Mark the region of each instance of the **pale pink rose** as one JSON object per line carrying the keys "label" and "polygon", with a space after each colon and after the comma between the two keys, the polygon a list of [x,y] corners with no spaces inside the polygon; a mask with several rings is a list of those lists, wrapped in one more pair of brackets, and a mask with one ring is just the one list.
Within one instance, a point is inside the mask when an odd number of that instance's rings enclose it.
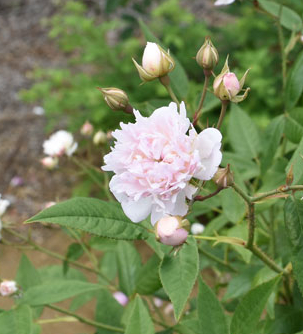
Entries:
{"label": "pale pink rose", "polygon": [[172,103],[167,107],[162,107],[154,111],[150,117],[142,117],[140,112],[135,110],[136,123],[121,124],[121,130],[116,130],[112,134],[116,141],[112,151],[104,157],[105,166],[101,168],[106,171],[111,171],[115,173],[109,184],[110,189],[122,206],[125,213],[133,222],[139,222],[151,215],[151,221],[153,225],[165,215],[174,215],[184,216],[188,210],[186,198],[191,199],[197,189],[188,182],[194,177],[201,180],[210,180],[216,172],[223,156],[220,151],[222,135],[217,129],[207,128],[199,134],[192,128],[189,120],[186,116],[185,104],[181,102],[179,114],[176,103]]}
{"label": "pale pink rose", "polygon": [[144,51],[142,59],[142,66],[148,73],[156,76],[159,75],[162,70],[162,59],[161,52],[157,44],[148,41]]}
{"label": "pale pink rose", "polygon": [[164,245],[177,246],[183,244],[186,240],[188,235],[187,231],[181,227],[181,221],[182,221],[181,217],[164,217],[158,221],[156,227],[157,235],[161,243],[166,244]]}
{"label": "pale pink rose", "polygon": [[47,156],[40,160],[42,165],[46,168],[51,170],[55,168],[56,166],[57,168],[58,162],[58,158],[56,157]]}
{"label": "pale pink rose", "polygon": [[217,0],[214,4],[215,6],[219,6],[232,4],[235,0]]}
{"label": "pale pink rose", "polygon": [[82,135],[87,136],[91,136],[94,130],[93,125],[88,121],[86,121],[82,126],[80,131]]}
{"label": "pale pink rose", "polygon": [[17,285],[15,281],[2,281],[0,285],[0,295],[4,296],[8,296],[14,293],[18,290]]}
{"label": "pale pink rose", "polygon": [[75,142],[72,134],[64,130],[60,130],[52,134],[48,140],[44,141],[43,145],[44,153],[52,157],[58,157],[63,155],[64,154],[70,156],[74,153],[77,148],[78,144]]}
{"label": "pale pink rose", "polygon": [[113,297],[117,300],[117,302],[123,306],[126,306],[127,305],[129,300],[128,299],[128,298],[124,293],[120,291],[117,291],[113,293]]}
{"label": "pale pink rose", "polygon": [[0,217],[3,216],[10,204],[10,201],[6,199],[1,199],[2,195],[0,193]]}

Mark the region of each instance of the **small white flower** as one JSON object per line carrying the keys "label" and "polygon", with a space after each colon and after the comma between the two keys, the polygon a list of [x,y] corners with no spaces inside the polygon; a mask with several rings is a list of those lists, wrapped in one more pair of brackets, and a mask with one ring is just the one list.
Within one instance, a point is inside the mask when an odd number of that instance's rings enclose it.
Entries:
{"label": "small white flower", "polygon": [[6,199],[1,199],[1,193],[0,196],[0,217],[3,216],[7,209],[10,204],[10,201]]}
{"label": "small white flower", "polygon": [[193,223],[191,226],[191,233],[195,235],[202,234],[205,228],[204,225],[203,225],[199,223]]}
{"label": "small white flower", "polygon": [[57,157],[54,157],[48,156],[41,159],[41,164],[46,168],[51,170],[55,168],[56,166],[57,168],[58,162],[59,162]]}
{"label": "small white flower", "polygon": [[44,115],[45,111],[43,107],[39,106],[35,106],[33,109],[33,112],[34,114],[39,116]]}
{"label": "small white flower", "polygon": [[72,134],[66,131],[62,130],[60,130],[53,134],[52,134],[48,140],[44,141],[43,145],[44,153],[52,157],[61,156],[65,153],[67,156],[71,156],[74,153],[78,146],[79,145],[75,142]]}
{"label": "small white flower", "polygon": [[162,307],[163,305],[163,300],[159,298],[155,297],[153,299],[154,305],[158,308]]}
{"label": "small white flower", "polygon": [[126,306],[127,305],[129,300],[128,299],[128,298],[124,293],[120,291],[117,291],[113,293],[113,297],[117,300],[117,302],[123,306]]}
{"label": "small white flower", "polygon": [[14,293],[18,290],[17,285],[15,281],[3,281],[0,285],[0,295],[4,296],[8,296]]}
{"label": "small white flower", "polygon": [[231,4],[236,0],[218,0],[213,4],[216,6],[222,6]]}

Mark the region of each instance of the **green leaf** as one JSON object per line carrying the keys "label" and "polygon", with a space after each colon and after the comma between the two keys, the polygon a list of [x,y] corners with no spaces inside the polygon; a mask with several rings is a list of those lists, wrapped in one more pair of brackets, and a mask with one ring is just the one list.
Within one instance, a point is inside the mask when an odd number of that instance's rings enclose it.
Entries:
{"label": "green leaf", "polygon": [[89,283],[73,280],[55,280],[50,282],[29,288],[24,294],[22,299],[20,300],[22,303],[26,303],[33,306],[37,305],[41,305],[58,302],[80,294],[92,291],[98,290],[102,287],[100,285]]}
{"label": "green leaf", "polygon": [[[116,277],[118,269],[117,264],[117,259],[116,252],[112,251],[107,251],[102,257],[100,264],[100,269],[103,274],[110,280],[112,280]],[[101,278],[102,277],[98,278],[101,279]]]}
{"label": "green leaf", "polygon": [[285,119],[283,116],[278,116],[270,123],[266,129],[264,134],[262,154],[261,165],[261,171],[263,175],[271,165],[275,155],[280,143],[283,133],[284,129]]}
{"label": "green leaf", "polygon": [[133,306],[132,312],[128,321],[126,328],[125,334],[151,334],[155,333],[154,326],[149,314],[149,313],[144,304],[141,298],[137,295],[135,299],[135,302]]}
{"label": "green leaf", "polygon": [[[171,54],[171,55],[174,59],[175,63],[175,67],[174,69],[169,75],[171,79],[171,84],[174,91],[175,91],[177,95],[183,99],[185,99],[187,95],[189,88],[189,84],[188,80],[187,75],[184,69],[177,59]],[[154,35],[150,30],[146,24],[141,20],[139,20],[139,24],[144,35],[146,39],[146,41],[153,42],[159,44],[161,47],[165,49],[165,47],[161,43]]]}
{"label": "green leaf", "polygon": [[161,288],[161,282],[159,276],[159,269],[158,269],[161,261],[159,257],[155,254],[148,259],[148,261],[141,268],[139,271],[136,283],[136,290],[139,294],[143,295],[147,295],[152,294],[156,291]]}
{"label": "green leaf", "polygon": [[78,229],[96,235],[116,239],[123,239],[127,240],[144,239],[148,238],[148,233],[141,225],[132,223],[125,215],[120,207],[114,203],[110,203],[100,200],[92,198],[80,198],[73,198],[64,202],[55,205],[49,208],[44,210],[33,217],[26,221],[27,223],[38,222],[56,223],[62,226]]}
{"label": "green leaf", "polygon": [[296,106],[297,103],[303,91],[303,83],[302,79],[303,75],[303,51],[302,51],[296,60],[287,79],[285,96],[287,109],[289,110]]}
{"label": "green leaf", "polygon": [[165,255],[160,266],[160,277],[164,289],[170,298],[174,308],[175,318],[179,320],[188,298],[195,283],[199,268],[198,261],[198,252],[195,238],[189,237],[186,244],[184,244],[176,256],[171,256]]}
{"label": "green leaf", "polygon": [[[119,304],[108,290],[102,289],[97,293],[97,303],[95,316],[95,320],[109,325],[121,327],[121,320],[124,309],[122,305]],[[96,334],[106,334],[119,333],[112,331],[106,329],[98,329]]]}
{"label": "green leaf", "polygon": [[116,253],[117,255],[119,283],[120,288],[125,294],[129,296],[134,293],[135,290],[138,273],[142,265],[140,255],[136,249],[130,242],[120,241],[118,244]]}
{"label": "green leaf", "polygon": [[39,272],[36,269],[24,253],[22,255],[17,273],[16,278],[17,283],[21,286],[23,291],[25,291],[29,288],[33,286],[38,285],[42,283]]}
{"label": "green leaf", "polygon": [[199,291],[197,303],[199,323],[200,325],[200,334],[229,334],[229,331],[226,318],[223,310],[221,305],[213,291],[203,282],[201,278],[199,280]]}
{"label": "green leaf", "polygon": [[276,17],[278,20],[280,17],[280,21],[281,25],[288,29],[292,31],[298,31],[302,29],[302,21],[300,17],[296,12],[285,6],[283,6],[279,4],[272,1],[262,0],[257,1],[260,3],[261,7],[269,13]]}
{"label": "green leaf", "polygon": [[64,272],[65,273],[66,273],[69,267],[69,265],[68,260],[72,260],[76,261],[77,260],[83,255],[84,251],[82,246],[78,243],[73,243],[69,245],[66,255],[66,259],[63,264]]}
{"label": "green leaf", "polygon": [[236,224],[243,220],[244,217],[246,212],[246,208],[244,200],[231,188],[227,188],[222,191],[220,195],[222,201],[223,215],[225,215],[227,219]]}
{"label": "green leaf", "polygon": [[296,108],[287,114],[286,113],[285,122],[285,134],[286,138],[290,140],[292,142],[298,144],[301,140],[303,136],[303,108]]}
{"label": "green leaf", "polygon": [[266,305],[268,299],[281,277],[280,274],[273,279],[267,282],[262,284],[251,290],[247,293],[237,307],[233,316],[230,330],[232,334],[251,334],[251,329],[255,327],[258,323],[260,317]]}
{"label": "green leaf", "polygon": [[[244,223],[240,224],[239,224],[233,227],[228,230],[227,236],[232,237],[236,237],[245,240],[247,240],[248,236],[248,230],[246,224],[242,224]],[[231,245],[234,250],[240,254],[244,262],[249,263],[251,259],[252,253],[247,249],[239,245]]]}
{"label": "green leaf", "polygon": [[288,237],[294,249],[299,249],[303,247],[303,202],[299,199],[294,198],[290,195],[285,202],[284,209],[285,225]]}
{"label": "green leaf", "polygon": [[19,305],[17,308],[7,311],[2,312],[0,315],[0,330],[1,334],[32,334],[33,329],[32,322],[32,313],[31,308],[27,305]]}
{"label": "green leaf", "polygon": [[286,173],[288,173],[292,165],[293,165],[293,174],[294,178],[293,183],[294,185],[297,184],[301,183],[303,180],[303,136],[297,148],[293,154],[293,155],[286,168]]}
{"label": "green leaf", "polygon": [[253,158],[257,157],[260,149],[260,143],[258,130],[255,124],[251,118],[241,109],[235,104],[232,104],[228,130],[228,134],[230,141],[231,145],[235,151],[241,154],[247,158]]}

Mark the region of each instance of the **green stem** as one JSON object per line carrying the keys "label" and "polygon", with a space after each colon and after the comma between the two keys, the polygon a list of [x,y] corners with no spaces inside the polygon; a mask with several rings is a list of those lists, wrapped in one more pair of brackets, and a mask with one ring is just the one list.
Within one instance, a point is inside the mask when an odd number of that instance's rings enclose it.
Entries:
{"label": "green stem", "polygon": [[273,196],[278,194],[285,193],[289,191],[303,191],[303,185],[297,185],[289,186],[285,185],[273,190],[263,193],[262,194],[257,196],[251,197],[251,201],[253,202],[257,202],[262,200],[266,198],[267,197]]}
{"label": "green stem", "polygon": [[168,75],[166,75],[164,76],[159,78],[159,80],[166,89],[168,93],[174,102],[177,104],[179,110],[180,106],[180,103],[178,99],[173,91],[171,86],[170,83],[170,79]]}
{"label": "green stem", "polygon": [[227,268],[234,272],[237,272],[237,270],[228,263],[225,261],[224,261],[218,257],[206,251],[200,246],[198,251],[210,259]]}
{"label": "green stem", "polygon": [[79,262],[72,260],[68,259],[60,254],[49,250],[39,245],[25,237],[21,234],[12,230],[7,228],[3,228],[4,231],[26,242],[31,245],[35,249],[52,257],[58,259],[62,261],[66,261],[71,264],[82,269],[92,272],[100,276],[106,280],[112,288],[116,290],[116,287],[111,284],[109,279],[101,272],[93,268],[86,266]]}
{"label": "green stem", "polygon": [[50,323],[67,322],[75,322],[79,320],[74,317],[68,316],[70,317],[61,317],[49,319],[45,319],[39,320],[38,319],[37,324],[46,324]]}
{"label": "green stem", "polygon": [[193,120],[193,125],[195,126],[197,123],[202,114],[202,110],[204,101],[206,96],[207,88],[209,83],[210,75],[207,75],[205,72],[205,79],[203,88],[200,100],[198,106],[197,110],[195,112]]}
{"label": "green stem", "polygon": [[73,156],[72,155],[71,159],[74,163],[88,175],[92,180],[93,181],[97,183],[102,189],[103,187],[103,185],[101,181],[92,173],[91,172],[88,167],[85,166],[80,160]]}
{"label": "green stem", "polygon": [[54,305],[50,304],[47,305],[44,305],[47,307],[54,310],[64,314],[66,314],[73,317],[77,319],[81,322],[95,327],[98,328],[109,330],[115,332],[119,332],[123,333],[126,331],[122,328],[109,325],[99,322],[86,318],[85,318],[70,311]]}
{"label": "green stem", "polygon": [[255,210],[254,203],[248,203],[248,239],[246,247],[249,249],[251,248],[254,242],[255,221]]}
{"label": "green stem", "polygon": [[220,128],[223,122],[226,112],[229,101],[221,101],[222,103],[221,107],[221,111],[219,119],[217,125],[217,129],[221,129]]}
{"label": "green stem", "polygon": [[273,270],[278,273],[281,273],[287,276],[289,275],[289,273],[278,265],[267,255],[256,245],[254,243],[249,249],[252,253],[264,262],[269,267]]}
{"label": "green stem", "polygon": [[235,191],[242,197],[247,204],[251,203],[252,202],[252,198],[243,191],[239,186],[234,183],[232,186]]}

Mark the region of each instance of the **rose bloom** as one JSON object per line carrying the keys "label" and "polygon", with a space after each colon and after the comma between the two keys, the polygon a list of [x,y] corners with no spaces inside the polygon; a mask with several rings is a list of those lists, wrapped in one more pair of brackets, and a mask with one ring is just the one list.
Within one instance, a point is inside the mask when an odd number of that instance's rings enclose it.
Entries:
{"label": "rose bloom", "polygon": [[165,215],[175,215],[184,216],[188,210],[186,199],[191,199],[197,188],[190,184],[190,180],[194,177],[200,180],[210,180],[216,172],[223,156],[220,151],[222,135],[216,128],[207,128],[198,135],[193,127],[189,130],[191,125],[189,120],[186,116],[185,104],[182,102],[180,106],[180,114],[177,110],[177,105],[172,103],[167,107],[162,107],[154,111],[150,117],[142,117],[139,111],[133,110],[136,118],[136,123],[121,124],[121,130],[116,130],[112,134],[116,141],[112,151],[104,157],[105,166],[101,168],[106,171],[111,171],[115,173],[109,184],[110,189],[121,205],[126,215],[134,222],[139,222],[145,219],[151,213],[151,223],[154,224]]}
{"label": "rose bloom", "polygon": [[0,295],[4,296],[8,296],[14,293],[18,290],[17,285],[15,281],[2,281],[0,285]]}
{"label": "rose bloom", "polygon": [[45,141],[44,141],[43,145],[44,153],[52,157],[56,157],[61,156],[64,154],[70,156],[74,153],[77,148],[78,144],[75,142],[72,134],[66,131],[62,130],[60,130],[51,135],[49,139]]}

